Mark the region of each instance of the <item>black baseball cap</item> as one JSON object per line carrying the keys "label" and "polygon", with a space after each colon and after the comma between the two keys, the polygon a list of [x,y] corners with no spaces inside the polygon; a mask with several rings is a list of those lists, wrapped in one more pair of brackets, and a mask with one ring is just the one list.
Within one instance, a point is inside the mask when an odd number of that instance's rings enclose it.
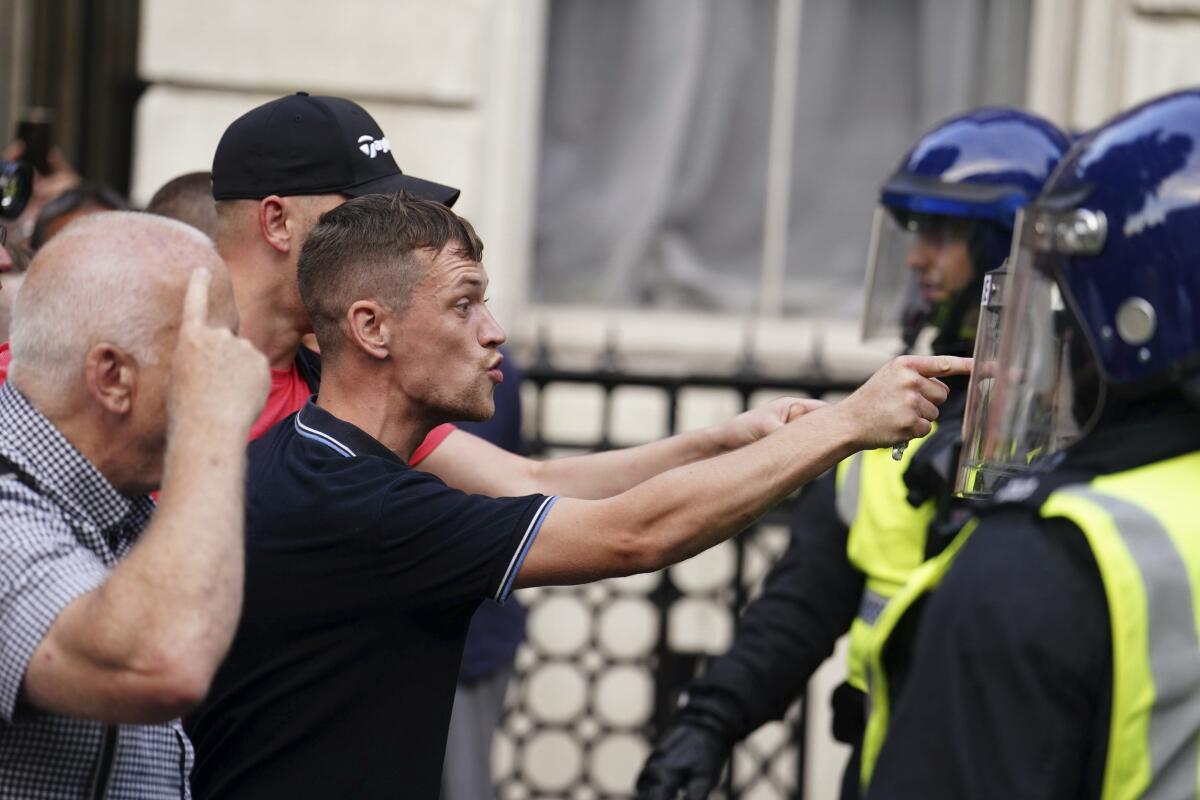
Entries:
{"label": "black baseball cap", "polygon": [[459,197],[460,190],[402,173],[390,151],[390,144],[377,123],[362,107],[347,99],[298,93],[274,100],[251,110],[230,124],[218,144],[213,163],[212,193],[215,200],[258,199],[272,195],[282,196],[339,193],[352,197],[378,193],[408,192],[414,196],[452,206]]}

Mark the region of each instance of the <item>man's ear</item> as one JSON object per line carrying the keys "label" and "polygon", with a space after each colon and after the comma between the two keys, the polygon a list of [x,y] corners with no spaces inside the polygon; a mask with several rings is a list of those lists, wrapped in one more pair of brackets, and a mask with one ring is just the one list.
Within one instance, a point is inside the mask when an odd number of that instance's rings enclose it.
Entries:
{"label": "man's ear", "polygon": [[258,226],[263,240],[276,251],[282,254],[287,254],[291,250],[292,236],[288,224],[290,209],[279,196],[271,195],[258,202]]}
{"label": "man's ear", "polygon": [[137,389],[138,367],[133,357],[114,345],[102,342],[93,346],[86,355],[84,366],[84,377],[88,392],[105,410],[114,415],[120,416],[128,414],[132,408]]}
{"label": "man's ear", "polygon": [[388,347],[390,336],[390,332],[387,320],[387,309],[375,300],[361,300],[351,304],[346,313],[346,319],[349,325],[349,338],[352,343],[364,352],[377,359],[385,359],[390,355]]}

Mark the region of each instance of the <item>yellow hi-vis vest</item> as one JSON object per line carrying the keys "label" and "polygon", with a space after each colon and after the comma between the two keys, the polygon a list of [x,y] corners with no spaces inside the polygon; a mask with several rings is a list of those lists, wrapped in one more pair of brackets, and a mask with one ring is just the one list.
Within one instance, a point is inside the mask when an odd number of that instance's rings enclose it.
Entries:
{"label": "yellow hi-vis vest", "polygon": [[925,559],[927,529],[936,511],[934,500],[929,500],[916,509],[907,502],[908,489],[902,477],[925,438],[911,442],[900,461],[893,460],[891,448],[860,452],[838,464],[836,475],[836,500],[839,517],[849,528],[847,547],[848,560],[865,576],[864,590],[856,617],[850,631],[848,682],[861,691],[867,692],[866,659],[874,625],[889,600],[907,581],[910,575]]}
{"label": "yellow hi-vis vest", "polygon": [[[1089,483],[1064,486],[1052,492],[1040,506],[1040,517],[1070,519],[1084,534],[1098,565],[1108,604],[1112,638],[1112,704],[1102,800],[1200,797],[1200,570],[1200,520],[1192,498],[1200,484],[1200,451],[1118,473],[1097,477]],[[889,726],[889,689],[881,658],[889,636],[912,603],[937,586],[976,524],[972,522],[943,553],[916,571],[910,583],[897,594],[877,624],[868,659],[872,707],[864,742],[861,775],[865,792]]]}

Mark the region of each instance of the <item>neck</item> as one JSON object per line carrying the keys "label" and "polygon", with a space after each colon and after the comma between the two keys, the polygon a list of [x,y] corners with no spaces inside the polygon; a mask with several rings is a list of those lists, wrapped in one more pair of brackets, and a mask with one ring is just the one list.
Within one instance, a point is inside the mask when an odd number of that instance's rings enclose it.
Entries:
{"label": "neck", "polygon": [[243,260],[227,256],[239,319],[239,335],[247,339],[268,358],[271,369],[286,369],[290,367],[303,336],[309,328],[306,314],[297,302],[297,290],[292,286],[283,286],[272,278],[282,272],[281,265],[272,263],[253,263],[255,259]]}
{"label": "neck", "polygon": [[78,397],[69,392],[59,395],[57,401],[50,399],[57,394],[25,375],[13,382],[29,401],[80,454],[92,464],[102,476],[120,492],[127,495],[144,494],[155,487],[144,486],[135,479],[138,469],[131,470],[129,462],[130,448],[121,433],[123,421],[80,402]]}
{"label": "neck", "polygon": [[336,417],[359,428],[383,444],[406,461],[432,428],[444,420],[433,419],[409,400],[402,392],[387,384],[378,373],[327,359],[322,366],[322,378],[317,405]]}

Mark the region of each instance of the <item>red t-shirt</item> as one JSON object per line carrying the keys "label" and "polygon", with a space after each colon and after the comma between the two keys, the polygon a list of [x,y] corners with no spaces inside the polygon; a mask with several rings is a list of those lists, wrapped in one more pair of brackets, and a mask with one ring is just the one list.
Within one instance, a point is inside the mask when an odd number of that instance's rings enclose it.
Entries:
{"label": "red t-shirt", "polygon": [[[294,361],[288,370],[271,370],[271,386],[266,403],[258,419],[252,427],[250,437],[252,441],[258,438],[275,424],[303,407],[311,392]],[[455,428],[452,424],[443,424],[433,429],[411,456],[410,465],[415,466],[436,449]],[[8,343],[0,343],[0,384],[6,380],[11,355]]]}
{"label": "red t-shirt", "polygon": [[275,424],[303,407],[311,393],[294,360],[287,370],[271,369],[271,385],[267,399],[259,417],[252,427],[250,434],[250,441],[256,440]]}

